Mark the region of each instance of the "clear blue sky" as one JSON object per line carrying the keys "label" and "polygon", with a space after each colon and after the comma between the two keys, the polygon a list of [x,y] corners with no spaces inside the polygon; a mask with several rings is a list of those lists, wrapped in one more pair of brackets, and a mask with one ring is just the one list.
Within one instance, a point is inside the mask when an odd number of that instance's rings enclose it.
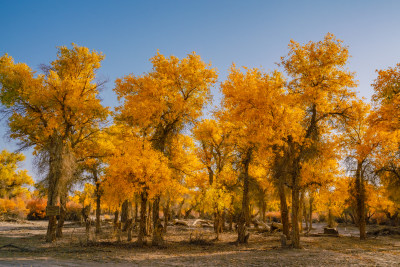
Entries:
{"label": "clear blue sky", "polygon": [[[35,70],[42,63],[48,63],[56,58],[56,46],[67,45],[73,43],[103,52],[106,56],[99,74],[109,79],[106,89],[102,92],[103,104],[114,107],[117,103],[112,89],[116,78],[131,73],[139,74],[149,71],[151,67],[148,59],[154,55],[158,48],[162,54],[182,57],[195,50],[206,62],[210,62],[218,69],[220,81],[224,80],[228,69],[233,62],[240,66],[261,67],[268,72],[278,67],[274,64],[288,52],[287,45],[291,39],[302,43],[321,40],[327,32],[333,33],[349,47],[351,57],[348,68],[357,73],[360,95],[369,99],[372,94],[371,82],[376,78],[375,70],[393,66],[400,61],[400,1],[370,1],[366,0],[342,1],[300,1],[237,1],[233,0],[223,1],[188,1],[161,0],[157,1],[103,1],[99,0],[61,1],[12,1],[0,0],[0,56],[7,52],[18,62],[25,62]],[[3,138],[7,126],[3,121],[0,126],[0,149],[14,150],[16,146]],[[31,165],[32,158],[27,150],[28,159],[24,165],[34,177]],[[212,93],[218,98],[218,87]]]}

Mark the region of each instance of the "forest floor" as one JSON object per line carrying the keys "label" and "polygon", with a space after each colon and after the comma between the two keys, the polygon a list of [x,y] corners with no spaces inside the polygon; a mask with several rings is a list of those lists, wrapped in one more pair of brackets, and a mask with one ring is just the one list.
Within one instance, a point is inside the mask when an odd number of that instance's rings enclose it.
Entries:
{"label": "forest floor", "polygon": [[[104,225],[102,234],[96,237],[91,233],[92,242],[86,243],[85,228],[76,223],[68,222],[64,230],[64,238],[51,244],[45,243],[44,239],[47,225],[47,221],[27,221],[18,223],[6,222],[0,222],[0,266],[102,266],[107,265],[126,266],[295,266],[400,266],[400,236],[381,236],[369,238],[365,241],[360,241],[357,235],[357,229],[353,226],[338,226],[340,237],[321,236],[301,236],[302,249],[281,248],[280,233],[271,234],[251,232],[249,243],[245,245],[234,244],[238,234],[231,232],[221,234],[219,241],[215,241],[212,229],[176,226],[168,227],[168,232],[165,236],[166,242],[165,248],[157,248],[149,245],[140,248],[136,246],[135,242],[127,242],[126,232],[122,234],[122,242],[116,242],[111,224]],[[316,229],[311,233],[321,233],[324,224],[315,224]],[[379,226],[368,226],[368,230],[377,228]],[[136,240],[135,233],[132,240]]]}

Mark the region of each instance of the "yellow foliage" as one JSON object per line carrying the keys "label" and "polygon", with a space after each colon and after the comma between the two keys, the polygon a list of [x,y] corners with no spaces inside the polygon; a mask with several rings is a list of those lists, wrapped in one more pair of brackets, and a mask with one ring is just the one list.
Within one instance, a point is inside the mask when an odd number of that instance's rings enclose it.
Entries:
{"label": "yellow foliage", "polygon": [[24,155],[20,153],[11,153],[5,150],[0,153],[0,197],[13,197],[18,196],[24,193],[29,193],[28,189],[22,186],[29,186],[34,184],[33,179],[28,175],[26,170],[17,170],[19,163],[25,159]]}

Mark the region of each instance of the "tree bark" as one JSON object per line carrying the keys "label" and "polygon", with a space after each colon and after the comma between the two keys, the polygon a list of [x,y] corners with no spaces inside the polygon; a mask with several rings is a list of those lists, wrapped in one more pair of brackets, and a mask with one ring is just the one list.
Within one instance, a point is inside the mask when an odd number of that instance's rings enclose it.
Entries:
{"label": "tree bark", "polygon": [[95,233],[97,233],[97,234],[101,232],[100,215],[101,217],[101,196],[100,187],[100,183],[97,176],[97,170],[95,169],[93,173],[94,177],[95,185],[96,205],[96,220]]}
{"label": "tree bark", "polygon": [[143,246],[144,242],[144,238],[146,234],[147,208],[147,194],[146,192],[142,192],[140,196],[141,200],[140,219],[139,229],[138,238],[137,242],[139,246]]}
{"label": "tree bark", "polygon": [[101,231],[101,218],[100,220],[101,212],[101,197],[100,195],[96,193],[96,224],[95,228],[96,227],[95,231],[96,233],[100,233]]}
{"label": "tree bark", "polygon": [[283,234],[288,238],[286,239],[290,239],[289,230],[289,213],[287,203],[286,196],[284,188],[284,184],[282,180],[278,180],[278,190],[280,201],[281,221],[281,222],[283,226]]}
{"label": "tree bark", "polygon": [[300,248],[300,238],[299,217],[298,219],[299,214],[300,188],[299,184],[300,172],[300,165],[298,161],[297,161],[293,163],[292,176],[292,247],[295,248]]}
{"label": "tree bark", "polygon": [[304,204],[304,190],[302,190],[300,191],[299,204],[299,210],[298,214],[299,224],[299,231],[302,232],[303,232],[303,227],[302,223]]}
{"label": "tree bark", "polygon": [[68,191],[65,191],[60,197],[60,213],[58,222],[57,227],[56,236],[57,238],[61,238],[63,235],[63,234],[62,230],[64,225],[66,214],[66,206]]}
{"label": "tree bark", "polygon": [[169,219],[169,215],[170,203],[170,198],[168,198],[166,205],[163,211],[164,215],[164,233],[168,232],[167,231],[167,227]]}
{"label": "tree bark", "polygon": [[246,150],[246,155],[243,161],[243,188],[242,209],[239,220],[238,225],[238,243],[247,243],[249,237],[246,232],[246,223],[250,224],[249,203],[249,172],[248,174],[249,169],[249,165],[251,160],[251,153],[253,152],[249,148],[247,152]]}
{"label": "tree bark", "polygon": [[146,231],[146,235],[149,236],[151,235],[153,226],[152,217],[152,210],[153,206],[151,202],[149,200],[148,203],[148,210],[147,214]]}
{"label": "tree bark", "polygon": [[154,201],[153,204],[153,232],[152,243],[154,246],[158,246],[162,245],[163,241],[163,235],[162,237],[163,232],[163,229],[159,215],[160,201],[160,196],[157,196]]}
{"label": "tree bark", "polygon": [[366,218],[365,197],[365,189],[363,175],[362,166],[362,162],[359,161],[357,165],[356,176],[355,186],[356,186],[357,209],[357,213],[359,221],[359,225],[360,237],[361,241],[366,239]]}

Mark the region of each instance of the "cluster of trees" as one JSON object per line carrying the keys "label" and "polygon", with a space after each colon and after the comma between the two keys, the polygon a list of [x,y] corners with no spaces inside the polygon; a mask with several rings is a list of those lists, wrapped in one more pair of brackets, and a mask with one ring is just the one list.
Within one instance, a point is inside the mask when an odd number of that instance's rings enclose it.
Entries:
{"label": "cluster of trees", "polygon": [[[116,80],[114,90],[120,102],[112,113],[108,107],[102,106],[98,94],[103,83],[96,80],[96,73],[105,55],[73,44],[72,48],[60,47],[55,61],[41,68],[41,73],[37,74],[24,63],[16,63],[6,54],[0,58],[0,100],[9,119],[10,136],[20,142],[21,147],[33,147],[40,170],[45,173],[42,185],[47,191],[47,206],[61,206],[61,214],[57,222],[56,216],[49,216],[47,241],[55,241],[56,235],[61,236],[68,193],[74,184],[83,178],[91,181],[96,204],[97,230],[100,230],[101,201],[117,212],[125,201],[136,203],[136,210],[140,210],[139,243],[152,228],[152,241],[156,246],[162,242],[171,208],[175,204],[191,203],[187,211],[195,211],[213,216],[216,235],[224,229],[225,221],[237,223],[238,243],[247,242],[246,227],[250,226],[255,205],[263,218],[270,204],[278,200],[284,234],[292,240],[293,247],[299,248],[302,216],[311,228],[313,210],[319,205],[329,213],[339,215],[349,207],[353,207],[351,214],[359,225],[361,239],[365,239],[365,225],[370,207],[381,201],[370,202],[375,198],[390,200],[390,207],[382,207],[392,219],[397,213],[400,167],[398,160],[399,144],[400,65],[379,72],[374,84],[373,108],[357,96],[355,74],[347,69],[348,48],[331,34],[327,34],[322,41],[303,44],[290,41],[288,54],[280,59],[279,69],[268,73],[256,68],[239,68],[232,64],[227,79],[219,84],[223,97],[220,105],[204,116],[203,111],[212,101],[210,90],[217,82],[217,71],[193,52],[183,59],[158,53],[151,59],[153,69],[142,75],[128,75]],[[160,216],[162,206],[165,221],[163,227]]]}

